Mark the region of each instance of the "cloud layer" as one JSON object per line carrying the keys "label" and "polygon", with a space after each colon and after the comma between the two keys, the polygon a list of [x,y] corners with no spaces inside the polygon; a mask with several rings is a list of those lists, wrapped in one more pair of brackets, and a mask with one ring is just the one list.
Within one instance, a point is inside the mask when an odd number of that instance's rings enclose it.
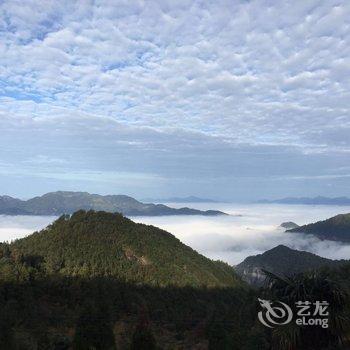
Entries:
{"label": "cloud layer", "polygon": [[[282,244],[294,249],[308,251],[318,255],[332,259],[350,259],[350,244],[326,240],[322,241],[314,236],[294,233],[287,233],[279,227],[282,222],[293,221],[301,225],[326,219],[340,213],[350,213],[350,207],[279,205],[261,205],[211,204],[190,204],[202,209],[215,208],[234,215],[239,214],[243,216],[211,217],[150,217],[134,218],[136,221],[155,225],[172,233],[183,242],[206,256],[215,260],[222,260],[233,265],[240,263],[248,256],[260,254],[278,245]],[[181,204],[174,204],[180,207]]]}
{"label": "cloud layer", "polygon": [[[260,254],[280,244],[296,249],[309,251],[324,257],[335,259],[350,259],[350,245],[332,241],[322,241],[313,236],[284,232],[279,226],[282,222],[293,221],[299,224],[304,224],[325,219],[340,213],[350,212],[350,207],[308,206],[286,205],[245,205],[223,204],[193,204],[189,206],[204,209],[212,208],[226,211],[233,216],[223,217],[179,216],[147,217],[133,217],[133,221],[154,225],[170,232],[183,242],[209,258],[222,260],[234,265],[244,260],[247,256]],[[26,236],[36,230],[42,229],[53,221],[54,217],[17,216],[13,217],[0,215],[0,241],[8,241]],[[171,206],[184,206],[180,202]],[[234,216],[238,214],[243,216]]]}
{"label": "cloud layer", "polygon": [[0,242],[6,241],[10,242],[16,239],[22,238],[36,231],[44,228],[54,221],[57,217],[49,216],[10,216],[0,215]]}
{"label": "cloud layer", "polygon": [[[0,5],[0,126],[0,179],[3,184],[0,190],[23,196],[58,188],[78,188],[107,193],[113,185],[115,190],[143,196],[178,193],[202,194],[205,187],[211,196],[245,198],[299,194],[349,194],[349,169],[347,165],[350,148],[350,120],[349,116],[350,86],[350,4],[344,1],[283,1],[176,1],[27,1],[3,1]],[[248,193],[238,190],[247,186],[256,192]]]}

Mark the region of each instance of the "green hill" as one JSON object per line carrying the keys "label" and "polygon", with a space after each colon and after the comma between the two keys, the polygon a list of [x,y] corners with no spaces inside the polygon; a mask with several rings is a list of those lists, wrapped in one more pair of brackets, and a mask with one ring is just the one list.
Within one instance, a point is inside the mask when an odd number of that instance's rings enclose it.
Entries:
{"label": "green hill", "polygon": [[9,244],[0,244],[0,349],[52,350],[119,349],[186,349],[203,348],[220,349],[243,348],[248,341],[265,343],[251,329],[255,322],[255,295],[228,265],[208,259],[183,244],[171,234],[155,227],[135,223],[119,214],[89,211],[79,211],[71,216],[62,216],[46,229]]}
{"label": "green hill", "polygon": [[232,268],[225,264],[211,261],[182,243],[171,234],[153,226],[135,223],[122,215],[103,212],[85,211],[79,211],[70,216],[62,216],[46,229],[19,240],[10,245],[11,251],[17,251],[24,255],[39,256],[43,258],[45,270],[50,273],[58,273],[65,276],[98,277],[96,276],[114,277],[129,282],[147,283],[153,285],[172,285],[182,286],[186,285],[197,286],[233,286],[240,283],[236,277]]}
{"label": "green hill", "polygon": [[333,240],[338,241],[346,242],[350,242],[350,214],[341,214],[325,220],[291,229],[286,232],[301,232],[307,234],[312,234],[316,236],[321,239]]}

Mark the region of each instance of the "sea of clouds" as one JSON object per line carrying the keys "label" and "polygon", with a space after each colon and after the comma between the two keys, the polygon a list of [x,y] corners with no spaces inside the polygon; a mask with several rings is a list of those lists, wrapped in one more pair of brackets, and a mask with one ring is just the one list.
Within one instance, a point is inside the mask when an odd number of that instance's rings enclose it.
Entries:
{"label": "sea of clouds", "polygon": [[[350,245],[326,240],[322,241],[313,236],[286,232],[278,226],[284,221],[293,221],[300,225],[325,219],[337,214],[350,212],[350,207],[289,205],[243,204],[194,203],[188,204],[170,203],[174,207],[188,206],[200,209],[215,209],[222,210],[232,215],[210,217],[196,216],[132,217],[134,221],[151,224],[171,232],[184,243],[190,246],[209,258],[222,260],[233,265],[237,264],[244,260],[247,256],[259,254],[280,244],[296,249],[309,251],[324,257],[335,259],[350,259]],[[0,216],[0,241],[9,241],[26,236],[34,231],[45,227],[56,218],[51,216]]]}
{"label": "sea of clouds", "polygon": [[22,238],[32,233],[37,230],[44,228],[55,220],[57,218],[54,216],[28,216],[30,215],[22,216],[12,216],[0,215],[0,242],[8,241],[8,242],[12,241],[16,239]]}
{"label": "sea of clouds", "polygon": [[294,233],[286,233],[284,229],[279,227],[282,222],[293,221],[300,225],[326,219],[338,214],[350,212],[350,207],[325,206],[247,204],[222,204],[212,203],[190,204],[168,203],[175,207],[188,206],[195,207],[199,209],[218,209],[230,214],[230,216],[202,217],[201,216],[145,217],[132,218],[136,221],[154,225],[162,228],[172,233],[184,243],[190,246],[209,258],[222,260],[234,265],[244,260],[247,256],[259,254],[276,246],[282,244],[294,249],[305,250],[332,259],[350,259],[350,245],[326,240],[322,241],[314,236]]}

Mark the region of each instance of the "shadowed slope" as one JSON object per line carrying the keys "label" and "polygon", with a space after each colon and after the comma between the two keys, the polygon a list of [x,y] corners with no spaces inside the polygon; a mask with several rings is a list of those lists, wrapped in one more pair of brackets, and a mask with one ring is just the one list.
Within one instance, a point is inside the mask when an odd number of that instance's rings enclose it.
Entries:
{"label": "shadowed slope", "polygon": [[291,229],[286,232],[301,232],[307,234],[312,234],[316,236],[321,239],[333,240],[337,241],[350,242],[350,214],[341,214],[325,220]]}

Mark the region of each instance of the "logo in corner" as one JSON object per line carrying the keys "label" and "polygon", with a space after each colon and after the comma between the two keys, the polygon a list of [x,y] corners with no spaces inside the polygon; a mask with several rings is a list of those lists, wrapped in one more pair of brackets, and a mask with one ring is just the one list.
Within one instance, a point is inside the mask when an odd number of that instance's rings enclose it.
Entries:
{"label": "logo in corner", "polygon": [[[293,317],[293,313],[291,308],[286,304],[279,301],[273,302],[266,300],[258,299],[263,310],[258,313],[258,317],[260,322],[264,325],[270,328],[274,328],[276,326],[284,325],[290,323]],[[274,307],[273,304],[277,304]]]}

